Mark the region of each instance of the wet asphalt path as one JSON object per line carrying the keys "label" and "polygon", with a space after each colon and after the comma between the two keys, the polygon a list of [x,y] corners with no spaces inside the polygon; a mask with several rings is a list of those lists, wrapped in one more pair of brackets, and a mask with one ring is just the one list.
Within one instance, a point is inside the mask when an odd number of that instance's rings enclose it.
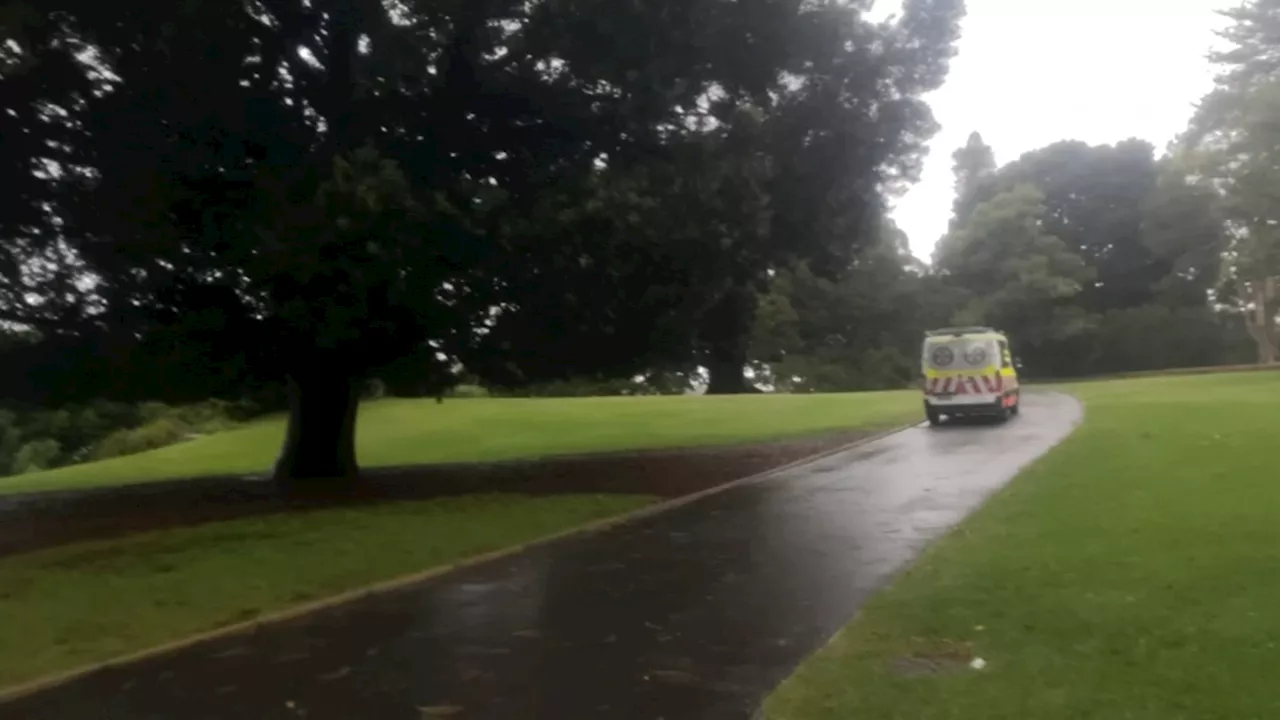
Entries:
{"label": "wet asphalt path", "polygon": [[1083,414],[1078,402],[1057,393],[1025,396],[1023,414],[1005,426],[917,427],[782,473],[767,481],[733,488],[671,511],[585,537],[556,542],[404,589],[237,637],[218,640],[123,668],[112,669],[0,706],[0,719],[278,718],[420,720],[433,717],[574,720],[591,718],[664,720],[749,718],[772,687],[846,622],[876,588],[1031,461],[1067,435]]}

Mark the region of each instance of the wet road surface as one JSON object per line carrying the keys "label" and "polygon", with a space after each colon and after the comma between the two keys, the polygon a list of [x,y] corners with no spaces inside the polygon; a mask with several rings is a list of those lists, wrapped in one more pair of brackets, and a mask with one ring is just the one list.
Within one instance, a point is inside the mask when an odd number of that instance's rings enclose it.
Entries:
{"label": "wet road surface", "polygon": [[592,718],[664,720],[750,718],[770,690],[849,619],[875,589],[1028,463],[1067,435],[1083,413],[1077,402],[1061,394],[1026,395],[1023,414],[1005,426],[919,427],[785,471],[765,482],[740,486],[667,512],[586,537],[568,539],[356,603],[93,675],[0,706],[5,719],[276,718],[420,720],[433,717],[578,720]]}

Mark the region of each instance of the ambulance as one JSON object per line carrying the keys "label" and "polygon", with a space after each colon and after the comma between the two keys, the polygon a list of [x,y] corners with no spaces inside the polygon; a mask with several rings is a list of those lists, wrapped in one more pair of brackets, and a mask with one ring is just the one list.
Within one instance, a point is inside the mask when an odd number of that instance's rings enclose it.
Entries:
{"label": "ambulance", "polygon": [[1018,376],[1008,339],[1004,334],[988,327],[956,327],[927,331],[923,342],[922,363],[924,378],[924,408],[930,425],[938,425],[946,418],[985,416],[1006,420],[1019,412],[1020,400]]}

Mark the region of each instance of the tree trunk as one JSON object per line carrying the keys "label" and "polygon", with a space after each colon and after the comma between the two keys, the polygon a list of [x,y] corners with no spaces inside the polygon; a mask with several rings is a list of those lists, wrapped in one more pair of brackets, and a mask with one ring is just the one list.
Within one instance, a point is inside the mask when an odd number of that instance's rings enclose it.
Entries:
{"label": "tree trunk", "polygon": [[349,485],[359,474],[355,450],[355,431],[359,397],[358,381],[344,374],[324,371],[308,371],[291,374],[288,379],[289,397],[289,417],[286,438],[274,472],[275,481],[288,485],[311,486],[331,484]]}
{"label": "tree trunk", "polygon": [[707,364],[709,379],[706,393],[711,395],[738,394],[760,392],[746,380],[744,372],[745,364],[745,354],[739,358],[730,358],[708,359]]}
{"label": "tree trunk", "polygon": [[759,389],[748,383],[745,377],[745,371],[758,302],[758,297],[749,287],[732,287],[707,312],[703,318],[701,335],[706,347],[705,363],[709,374],[707,394],[738,394],[759,392]]}
{"label": "tree trunk", "polygon": [[1267,277],[1263,284],[1264,315],[1262,324],[1267,356],[1264,361],[1267,364],[1276,364],[1280,353],[1280,330],[1277,326],[1276,318],[1277,314],[1277,277]]}
{"label": "tree trunk", "polygon": [[1276,304],[1277,296],[1276,277],[1258,281],[1254,285],[1254,307],[1251,313],[1246,313],[1246,324],[1249,332],[1257,344],[1259,356],[1258,362],[1263,365],[1276,364],[1280,359],[1280,336],[1275,319],[1277,312]]}

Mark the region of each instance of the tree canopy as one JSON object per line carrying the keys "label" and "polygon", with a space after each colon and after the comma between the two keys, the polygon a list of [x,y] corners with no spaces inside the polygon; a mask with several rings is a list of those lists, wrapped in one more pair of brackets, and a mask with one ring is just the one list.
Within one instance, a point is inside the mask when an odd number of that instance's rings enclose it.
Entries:
{"label": "tree canopy", "polygon": [[754,326],[750,354],[758,374],[774,387],[795,391],[848,391],[896,388],[910,382],[918,372],[916,356],[921,328],[928,324],[925,305],[925,267],[910,252],[905,234],[890,221],[885,221],[879,232],[856,253],[834,281],[816,274],[804,263],[780,270],[772,279],[769,291],[760,298],[761,309]]}
{"label": "tree canopy", "polygon": [[944,80],[963,9],[959,0],[907,0],[899,16],[877,23],[863,17],[863,3],[831,0],[695,0],[678,4],[543,0],[258,0],[112,5],[58,0],[4,4],[7,42],[0,50],[0,159],[8,192],[0,202],[0,321],[37,332],[36,350],[62,347],[166,372],[118,374],[103,360],[92,391],[182,395],[184,376],[223,376],[214,391],[234,392],[248,383],[287,379],[291,393],[290,432],[276,474],[285,479],[355,475],[353,432],[360,379],[379,372],[432,388],[448,386],[460,366],[494,383],[514,385],[582,374],[618,376],[658,367],[704,362],[725,390],[739,390],[759,290],[774,270],[803,260],[821,274],[833,274],[880,225],[885,200],[914,178],[934,122],[920,96]]}
{"label": "tree canopy", "polygon": [[1280,35],[1280,4],[1270,0],[1251,0],[1223,13],[1232,22],[1222,34],[1229,47],[1210,56],[1221,68],[1214,88],[1202,101],[1178,147],[1184,182],[1205,188],[1215,197],[1219,220],[1226,239],[1225,268],[1216,299],[1240,314],[1256,344],[1260,362],[1269,363],[1280,360],[1280,229],[1280,196],[1276,189],[1280,174],[1277,144],[1280,140],[1280,69],[1275,41]]}
{"label": "tree canopy", "polygon": [[[1151,144],[1135,140],[1095,147],[1078,141],[1063,141],[1030,152],[1002,167],[976,173],[963,158],[983,158],[979,141],[973,139],[956,153],[957,197],[951,231],[937,245],[932,268],[954,292],[951,322],[993,324],[1009,332],[1032,374],[1068,376],[1136,369],[1213,364],[1235,357],[1234,343],[1225,340],[1231,322],[1211,307],[1211,293],[1218,284],[1228,237],[1221,223],[1219,196],[1206,183],[1189,180],[1186,160],[1179,154],[1157,159]],[[1198,337],[1198,344],[1178,342],[1179,337]]]}

